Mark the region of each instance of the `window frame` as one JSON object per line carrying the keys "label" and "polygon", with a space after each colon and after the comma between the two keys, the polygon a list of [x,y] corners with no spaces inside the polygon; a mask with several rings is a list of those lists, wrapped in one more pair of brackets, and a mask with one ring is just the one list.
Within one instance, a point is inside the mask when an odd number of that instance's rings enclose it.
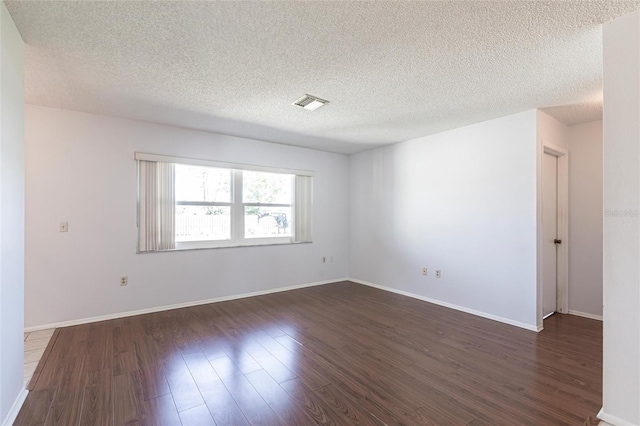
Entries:
{"label": "window frame", "polygon": [[243,169],[231,169],[216,167],[217,168],[230,171],[230,184],[231,202],[183,201],[175,200],[175,205],[200,206],[219,206],[230,207],[230,238],[222,240],[175,241],[175,250],[198,248],[235,247],[284,244],[294,243],[295,236],[293,230],[290,236],[274,237],[260,237],[248,238],[245,234],[245,207],[287,207],[292,209],[291,223],[295,221],[293,209],[295,192],[295,175],[289,173],[257,171],[258,173],[267,173],[287,175],[291,177],[291,204],[272,203],[244,202],[243,192],[244,188],[244,171],[256,171],[247,168]]}
{"label": "window frame", "polygon": [[[310,171],[289,169],[254,165],[187,158],[137,152],[133,155],[135,160],[139,160],[188,165],[225,169],[229,169],[231,173],[231,202],[185,201],[174,200],[175,206],[183,205],[192,206],[217,206],[230,207],[230,239],[218,240],[206,240],[175,242],[175,248],[166,250],[148,251],[140,251],[138,246],[137,253],[160,252],[221,248],[247,247],[309,243],[312,241],[296,241],[295,228],[291,226],[291,235],[279,237],[263,237],[245,238],[245,207],[286,207],[291,209],[291,224],[295,224],[296,182],[296,177],[300,176],[309,177],[314,177],[314,173]],[[243,202],[243,171],[259,172],[291,175],[291,204]],[[138,179],[138,216],[137,221],[138,237],[140,234],[140,183]]]}

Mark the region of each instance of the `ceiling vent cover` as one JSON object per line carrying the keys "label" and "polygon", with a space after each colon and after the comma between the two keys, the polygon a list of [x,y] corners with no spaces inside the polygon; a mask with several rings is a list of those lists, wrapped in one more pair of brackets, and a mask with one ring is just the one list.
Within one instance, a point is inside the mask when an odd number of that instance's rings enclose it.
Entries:
{"label": "ceiling vent cover", "polygon": [[318,98],[317,97],[305,94],[305,95],[296,100],[292,105],[295,105],[311,111],[313,111],[330,102],[329,101]]}

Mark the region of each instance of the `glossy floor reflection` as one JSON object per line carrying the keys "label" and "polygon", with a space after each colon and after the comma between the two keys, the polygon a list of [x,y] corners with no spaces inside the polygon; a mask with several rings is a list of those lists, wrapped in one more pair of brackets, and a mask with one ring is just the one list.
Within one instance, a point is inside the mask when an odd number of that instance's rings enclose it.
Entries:
{"label": "glossy floor reflection", "polygon": [[226,425],[395,424],[493,425],[498,424],[583,424],[587,416],[596,414],[601,405],[602,327],[599,322],[578,317],[555,315],[546,321],[543,333],[531,332],[357,284],[345,282],[299,290],[58,329],[15,424],[22,425],[53,424]]}

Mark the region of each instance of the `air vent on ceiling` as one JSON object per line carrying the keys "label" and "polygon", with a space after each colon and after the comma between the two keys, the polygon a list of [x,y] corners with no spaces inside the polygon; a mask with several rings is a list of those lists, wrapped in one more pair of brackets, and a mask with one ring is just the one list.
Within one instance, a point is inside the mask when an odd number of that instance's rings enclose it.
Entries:
{"label": "air vent on ceiling", "polygon": [[330,102],[316,97],[306,94],[300,98],[293,103],[292,104],[303,108],[308,110],[313,111]]}

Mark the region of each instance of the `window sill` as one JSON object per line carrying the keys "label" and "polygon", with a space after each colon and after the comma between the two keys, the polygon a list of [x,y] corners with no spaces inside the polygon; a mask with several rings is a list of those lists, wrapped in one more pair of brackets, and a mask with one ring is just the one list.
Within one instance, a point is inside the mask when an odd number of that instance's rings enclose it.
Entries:
{"label": "window sill", "polygon": [[184,243],[176,243],[176,248],[171,250],[143,251],[136,251],[137,254],[158,253],[164,253],[188,251],[199,250],[224,249],[244,248],[253,247],[266,247],[290,245],[311,244],[311,241],[294,242],[288,239],[284,242],[274,242],[273,239],[269,239],[270,241],[257,244],[250,244],[246,243],[242,244],[216,245],[201,245],[207,242],[197,242],[197,246],[194,242]]}

